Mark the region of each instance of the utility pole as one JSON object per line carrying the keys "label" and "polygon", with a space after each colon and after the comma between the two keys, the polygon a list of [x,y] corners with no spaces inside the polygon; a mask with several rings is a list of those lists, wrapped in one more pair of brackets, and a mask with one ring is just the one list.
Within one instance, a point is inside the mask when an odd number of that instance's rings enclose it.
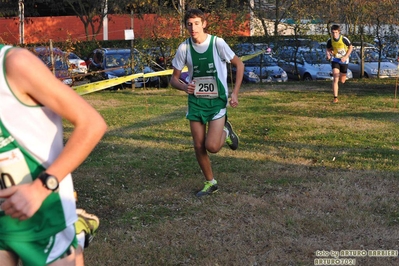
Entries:
{"label": "utility pole", "polygon": [[180,36],[184,36],[185,30],[184,20],[185,4],[185,0],[179,0],[179,10],[181,18],[180,31]]}
{"label": "utility pole", "polygon": [[19,30],[20,44],[23,44],[24,42],[24,0],[19,0],[18,5],[19,3]]}
{"label": "utility pole", "polygon": [[108,40],[108,0],[105,0],[104,12],[103,25],[103,40]]}
{"label": "utility pole", "polygon": [[[132,73],[133,75],[135,71],[134,65],[135,67],[134,60],[134,14],[133,7],[131,7],[131,28],[133,32],[133,38],[131,40],[131,65]],[[132,82],[131,87],[133,91],[135,88],[135,81],[134,79],[130,82]]]}

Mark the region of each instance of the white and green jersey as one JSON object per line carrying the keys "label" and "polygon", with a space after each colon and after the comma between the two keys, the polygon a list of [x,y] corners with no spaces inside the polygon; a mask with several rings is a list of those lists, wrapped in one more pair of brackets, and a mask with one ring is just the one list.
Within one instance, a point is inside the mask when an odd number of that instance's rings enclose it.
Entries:
{"label": "white and green jersey", "polygon": [[172,62],[173,67],[181,71],[187,65],[189,72],[190,82],[194,81],[196,88],[194,94],[188,94],[188,106],[187,119],[192,120],[206,122],[213,119],[221,110],[226,108],[229,94],[227,79],[227,70],[226,63],[228,63],[234,58],[235,54],[224,40],[215,36],[208,34],[206,40],[200,44],[193,43],[190,38],[180,44],[177,50],[176,55]]}
{"label": "white and green jersey", "polygon": [[[0,189],[15,185],[32,182],[40,173],[53,163],[63,149],[63,132],[62,119],[48,108],[40,105],[27,105],[18,100],[8,85],[5,73],[5,56],[12,47],[0,45]],[[70,174],[60,182],[59,193],[52,193],[46,199],[38,211],[30,219],[22,221],[12,218],[0,210],[0,239],[30,241],[44,238],[55,234],[77,221],[75,200],[73,194],[73,182]]]}
{"label": "white and green jersey", "polygon": [[230,60],[234,59],[235,53],[231,49],[227,43],[221,38],[208,34],[206,39],[203,43],[199,44],[194,43],[189,39],[180,44],[176,52],[177,53],[172,61],[172,66],[181,71],[186,65],[189,71],[190,81],[192,80],[195,71],[193,62],[192,51],[190,48],[193,48],[195,52],[199,54],[203,54],[207,52],[211,44],[211,50],[213,58],[214,68],[216,69],[219,80],[222,82],[224,88],[228,91],[227,76],[227,72],[226,63],[230,63]]}

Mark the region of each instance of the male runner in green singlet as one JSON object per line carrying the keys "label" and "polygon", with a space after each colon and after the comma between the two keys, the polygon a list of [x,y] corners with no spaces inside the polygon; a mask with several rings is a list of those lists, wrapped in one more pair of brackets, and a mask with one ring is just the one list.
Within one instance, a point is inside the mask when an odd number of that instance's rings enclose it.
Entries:
{"label": "male runner in green singlet", "polygon": [[[82,250],[78,248],[74,225],[77,217],[71,173],[84,161],[106,131],[106,125],[101,115],[69,87],[60,82],[38,58],[26,49],[0,45],[0,244],[0,265],[5,266],[16,266],[19,259],[24,265],[35,266],[52,265],[50,266],[84,265]],[[75,127],[64,148],[62,118],[67,120]]]}
{"label": "male runner in green singlet", "polygon": [[[232,63],[236,68],[236,81],[231,95],[230,106],[234,108],[238,106],[238,94],[242,81],[244,69],[243,63],[234,53],[224,40],[215,36],[205,33],[204,30],[207,24],[204,13],[201,10],[193,9],[186,12],[184,22],[190,36],[187,40],[180,45],[172,62],[174,68],[170,83],[174,87],[180,90],[185,91],[188,95],[188,109],[186,117],[190,122],[190,128],[194,143],[194,148],[197,160],[206,180],[205,185],[196,195],[199,197],[208,195],[218,190],[217,182],[214,177],[208,152],[217,153],[222,147],[226,143],[234,150],[238,148],[238,137],[234,132],[231,125],[227,120],[227,106],[229,95],[227,80],[227,72],[226,63]],[[186,84],[179,81],[182,70],[184,66],[188,67],[190,78],[190,82]]]}

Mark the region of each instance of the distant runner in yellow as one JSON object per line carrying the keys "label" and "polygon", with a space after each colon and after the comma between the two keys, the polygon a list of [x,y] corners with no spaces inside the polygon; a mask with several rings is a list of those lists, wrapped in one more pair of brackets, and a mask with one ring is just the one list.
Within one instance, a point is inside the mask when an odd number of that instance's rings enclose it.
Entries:
{"label": "distant runner in yellow", "polygon": [[346,75],[348,67],[349,57],[353,49],[352,45],[348,38],[340,34],[341,30],[339,25],[332,25],[331,30],[332,37],[328,39],[326,47],[326,56],[327,60],[331,60],[332,70],[333,76],[332,87],[334,99],[333,98],[333,103],[338,103],[338,92],[339,88],[338,86],[338,82],[345,83],[346,79]]}

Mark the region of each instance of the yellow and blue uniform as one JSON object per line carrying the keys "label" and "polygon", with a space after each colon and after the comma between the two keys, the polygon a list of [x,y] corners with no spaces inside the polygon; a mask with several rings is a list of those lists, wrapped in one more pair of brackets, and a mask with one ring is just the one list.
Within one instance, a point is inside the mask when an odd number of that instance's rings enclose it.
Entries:
{"label": "yellow and blue uniform", "polygon": [[342,62],[341,58],[345,56],[347,53],[351,44],[350,40],[346,37],[342,35],[340,35],[338,39],[332,38],[328,39],[326,47],[328,48],[326,49],[332,49],[332,57],[333,55],[331,62],[332,68],[339,68],[341,73],[347,73],[347,69],[349,61],[349,58],[343,62]]}

